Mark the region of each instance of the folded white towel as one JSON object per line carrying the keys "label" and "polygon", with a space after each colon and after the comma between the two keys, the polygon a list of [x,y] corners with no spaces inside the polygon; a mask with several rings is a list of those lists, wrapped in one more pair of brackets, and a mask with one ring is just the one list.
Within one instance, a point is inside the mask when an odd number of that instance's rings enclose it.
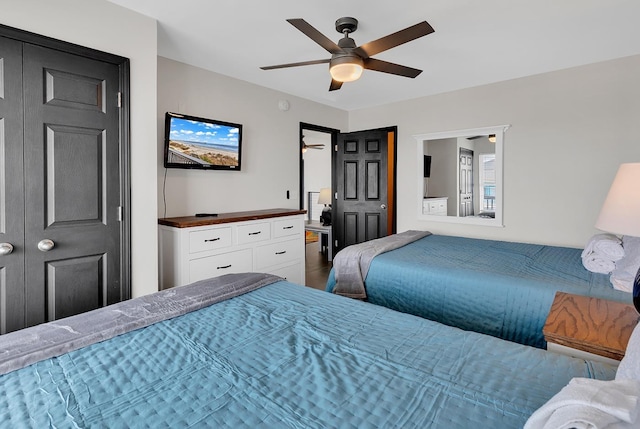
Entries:
{"label": "folded white towel", "polygon": [[615,380],[620,380],[627,379],[640,381],[640,323],[634,329],[626,348],[625,355],[620,363],[616,373]]}
{"label": "folded white towel", "polygon": [[582,253],[583,258],[591,253],[595,253],[599,255],[603,258],[614,262],[623,258],[625,254],[621,239],[612,234],[604,233],[600,234],[596,234],[590,239]]}
{"label": "folded white towel", "polygon": [[640,238],[636,237],[624,236],[622,240],[625,253],[625,257],[616,262],[616,267],[611,273],[610,280],[614,288],[628,292],[632,292],[633,286],[633,282],[637,273],[640,268]]}
{"label": "folded white towel", "polygon": [[616,269],[616,262],[615,262],[600,255],[592,252],[587,255],[582,257],[582,263],[585,268],[589,271],[597,273],[606,274],[610,273]]}
{"label": "folded white towel", "polygon": [[583,428],[587,429],[612,428],[638,428],[638,422],[640,387],[640,381],[634,380],[621,380],[605,381],[582,378],[574,378],[562,390],[532,414],[523,429],[542,429]]}

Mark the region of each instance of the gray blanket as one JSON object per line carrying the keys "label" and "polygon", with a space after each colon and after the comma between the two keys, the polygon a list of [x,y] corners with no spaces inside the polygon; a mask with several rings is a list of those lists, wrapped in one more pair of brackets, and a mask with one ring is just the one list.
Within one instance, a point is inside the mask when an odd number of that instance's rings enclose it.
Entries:
{"label": "gray blanket", "polygon": [[191,312],[221,301],[249,292],[282,279],[269,274],[253,273],[231,274],[197,282],[187,286],[173,288],[145,296],[122,302],[84,313],[17,331],[0,336],[0,374],[4,374],[45,359],[58,356],[94,343],[110,339],[118,335]]}
{"label": "gray blanket", "polygon": [[333,293],[352,298],[361,299],[367,299],[364,281],[367,275],[370,264],[374,257],[385,252],[396,249],[431,234],[429,231],[420,231],[410,230],[405,232],[388,236],[349,246],[341,250],[335,257],[333,262],[336,284],[333,289]]}

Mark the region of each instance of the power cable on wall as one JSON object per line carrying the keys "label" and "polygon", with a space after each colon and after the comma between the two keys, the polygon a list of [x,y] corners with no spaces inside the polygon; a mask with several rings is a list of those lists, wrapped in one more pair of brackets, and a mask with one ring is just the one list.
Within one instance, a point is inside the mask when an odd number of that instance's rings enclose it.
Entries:
{"label": "power cable on wall", "polygon": [[164,169],[163,189],[163,202],[164,210],[163,217],[166,217],[167,208],[166,199],[166,184],[167,172],[167,168]]}

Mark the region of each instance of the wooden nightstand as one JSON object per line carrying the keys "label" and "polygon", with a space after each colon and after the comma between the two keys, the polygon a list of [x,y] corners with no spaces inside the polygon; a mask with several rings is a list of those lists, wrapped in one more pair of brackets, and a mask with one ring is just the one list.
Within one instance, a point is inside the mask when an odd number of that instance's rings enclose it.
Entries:
{"label": "wooden nightstand", "polygon": [[548,343],[547,349],[553,351],[577,357],[607,362],[617,365],[624,355],[629,338],[638,321],[639,317],[633,305],[616,302],[598,298],[588,297],[561,292],[557,292],[545,324],[543,331],[545,339]]}

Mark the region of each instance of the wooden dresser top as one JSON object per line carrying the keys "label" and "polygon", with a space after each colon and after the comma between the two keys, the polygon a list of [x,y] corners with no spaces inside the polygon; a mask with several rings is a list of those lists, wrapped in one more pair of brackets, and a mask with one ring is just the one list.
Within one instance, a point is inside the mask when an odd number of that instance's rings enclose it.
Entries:
{"label": "wooden dresser top", "polygon": [[297,210],[291,209],[278,208],[272,209],[226,213],[220,213],[216,216],[206,217],[186,216],[182,217],[158,218],[158,224],[178,228],[184,228],[211,225],[235,222],[255,220],[277,217],[305,214],[307,210]]}

